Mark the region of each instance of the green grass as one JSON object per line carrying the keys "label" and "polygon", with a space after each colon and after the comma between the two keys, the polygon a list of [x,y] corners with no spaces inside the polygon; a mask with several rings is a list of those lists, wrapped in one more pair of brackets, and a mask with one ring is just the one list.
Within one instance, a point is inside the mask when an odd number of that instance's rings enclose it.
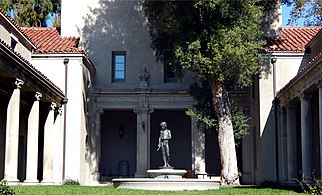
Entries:
{"label": "green grass", "polygon": [[299,194],[291,189],[287,190],[287,189],[260,188],[252,186],[241,186],[237,187],[225,186],[221,186],[219,190],[199,191],[181,191],[177,192],[159,191],[153,191],[133,190],[119,189],[115,189],[111,186],[96,186],[98,187],[90,186],[72,186],[65,185],[61,186],[12,186],[18,195],[80,195],[124,195],[122,194],[129,195],[191,195],[201,194],[204,195],[214,195],[218,194],[223,195],[242,194],[253,195],[264,195],[279,194],[286,195]]}

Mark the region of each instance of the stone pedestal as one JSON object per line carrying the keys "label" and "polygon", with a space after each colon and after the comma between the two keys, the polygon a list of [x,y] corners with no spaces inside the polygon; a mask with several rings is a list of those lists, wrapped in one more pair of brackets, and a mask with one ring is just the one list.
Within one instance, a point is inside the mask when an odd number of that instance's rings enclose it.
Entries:
{"label": "stone pedestal", "polygon": [[167,169],[158,169],[154,170],[148,170],[147,173],[148,174],[150,178],[163,179],[182,179],[183,175],[187,173],[187,171],[185,170]]}

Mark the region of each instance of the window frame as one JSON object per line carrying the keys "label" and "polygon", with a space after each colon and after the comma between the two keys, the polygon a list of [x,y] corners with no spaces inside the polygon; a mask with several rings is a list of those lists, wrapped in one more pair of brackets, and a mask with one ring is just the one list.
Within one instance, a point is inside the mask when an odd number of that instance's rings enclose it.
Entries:
{"label": "window frame", "polygon": [[[113,51],[112,54],[112,82],[125,82],[126,78],[126,52],[124,51]],[[116,57],[119,56],[123,56],[124,58],[123,67],[123,71],[121,70],[119,71],[122,71],[124,75],[123,78],[116,78],[116,73],[120,70],[116,70],[116,64],[117,66]]]}
{"label": "window frame", "polygon": [[[166,83],[177,83],[177,79],[175,73],[173,72],[175,71],[170,69],[173,69],[175,65],[170,65],[168,58],[169,58],[170,52],[171,51],[167,51],[163,53],[165,54],[163,56],[164,70],[164,79]],[[172,73],[173,77],[169,75],[171,75]]]}

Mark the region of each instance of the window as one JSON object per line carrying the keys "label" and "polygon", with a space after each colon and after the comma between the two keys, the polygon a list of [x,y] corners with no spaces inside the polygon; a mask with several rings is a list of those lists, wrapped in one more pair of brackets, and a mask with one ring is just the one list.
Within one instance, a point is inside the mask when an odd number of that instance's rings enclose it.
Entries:
{"label": "window", "polygon": [[174,67],[172,64],[172,67],[169,63],[165,63],[165,81],[168,82],[175,82],[177,81],[176,78],[174,71]]}
{"label": "window", "polygon": [[18,38],[12,34],[10,34],[11,40],[10,45],[12,49],[16,51],[16,47],[18,42]]}
{"label": "window", "polygon": [[168,82],[177,82],[176,76],[174,72],[175,66],[175,65],[170,63],[169,60],[170,54],[171,56],[170,52],[165,52],[164,57],[164,67],[165,81]]}
{"label": "window", "polygon": [[125,52],[112,52],[112,57],[113,75],[113,81],[116,82],[121,82],[125,81],[125,75],[126,61],[126,57]]}

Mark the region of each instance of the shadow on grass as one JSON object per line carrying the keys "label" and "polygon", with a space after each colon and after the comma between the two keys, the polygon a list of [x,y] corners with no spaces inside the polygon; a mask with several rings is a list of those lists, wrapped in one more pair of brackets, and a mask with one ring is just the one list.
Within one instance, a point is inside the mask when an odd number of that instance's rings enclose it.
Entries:
{"label": "shadow on grass", "polygon": [[247,185],[235,186],[234,188],[252,189],[275,189],[286,190],[293,191],[297,193],[302,193],[304,192],[302,187],[300,185],[292,184],[287,185],[275,183],[276,182],[264,182],[260,185]]}

